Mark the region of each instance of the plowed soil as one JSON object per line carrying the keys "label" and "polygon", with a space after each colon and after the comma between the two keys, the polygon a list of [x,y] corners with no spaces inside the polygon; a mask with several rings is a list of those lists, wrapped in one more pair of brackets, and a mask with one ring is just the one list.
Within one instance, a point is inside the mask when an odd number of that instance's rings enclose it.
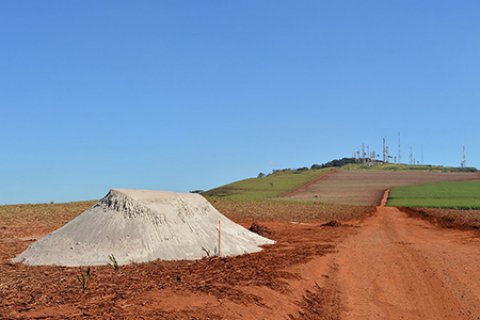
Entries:
{"label": "plowed soil", "polygon": [[453,172],[407,171],[365,170],[348,171],[340,170],[334,170],[287,194],[285,197],[290,199],[307,200],[312,200],[324,203],[332,203],[352,205],[377,205],[379,202],[385,190],[397,186],[428,183],[442,181],[457,181],[480,180],[480,174],[477,172]]}

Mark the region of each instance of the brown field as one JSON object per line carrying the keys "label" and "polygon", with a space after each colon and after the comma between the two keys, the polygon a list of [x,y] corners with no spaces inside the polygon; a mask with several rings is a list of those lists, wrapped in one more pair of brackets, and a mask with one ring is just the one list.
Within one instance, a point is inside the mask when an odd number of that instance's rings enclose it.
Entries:
{"label": "brown field", "polygon": [[376,208],[372,206],[353,206],[338,204],[325,204],[314,202],[300,203],[302,202],[285,201],[281,202],[277,201],[259,201],[255,202],[247,201],[240,201],[221,199],[213,199],[211,202],[218,210],[231,219],[235,221],[276,221],[299,222],[335,220],[343,220],[360,219],[373,214]]}
{"label": "brown field", "polygon": [[[208,258],[198,261],[156,262],[123,266],[117,273],[109,266],[92,268],[92,277],[87,289],[83,290],[77,277],[87,269],[58,267],[33,267],[8,263],[10,259],[22,251],[37,238],[59,227],[90,206],[93,202],[47,205],[0,206],[0,293],[2,300],[0,319],[75,319],[79,318],[158,319],[236,319],[280,318],[306,319],[309,314],[323,314],[329,318],[335,318],[340,309],[325,310],[323,304],[312,301],[312,297],[335,301],[337,292],[330,287],[329,278],[321,276],[331,273],[330,267],[322,262],[326,254],[331,253],[339,242],[355,230],[347,225],[334,228],[319,226],[326,219],[361,218],[374,213],[374,208],[367,207],[330,206],[276,203],[245,203],[220,201],[213,203],[228,216],[248,227],[254,219],[269,232],[268,236],[277,241],[276,245],[268,247],[259,253],[230,258]],[[297,221],[310,221],[306,224],[288,222],[290,216]]]}
{"label": "brown field", "polygon": [[[9,263],[10,259],[22,251],[37,238],[59,227],[90,206],[92,202],[51,205],[0,206],[0,319],[296,319],[477,319],[480,314],[480,234],[478,230],[480,213],[476,211],[467,216],[464,211],[425,210],[404,212],[390,207],[359,207],[314,203],[261,201],[245,202],[218,200],[212,203],[229,217],[247,227],[255,221],[257,229],[278,242],[258,253],[228,258],[211,257],[196,261],[161,261],[123,266],[116,272],[109,266],[91,268],[91,279],[86,289],[82,289],[78,276],[87,268],[35,267]],[[461,224],[470,226],[461,230],[449,227]],[[345,221],[321,225],[331,219]]]}
{"label": "brown field", "polygon": [[366,206],[378,204],[385,190],[397,186],[427,183],[441,181],[480,180],[480,173],[443,172],[415,171],[397,171],[375,170],[355,170],[351,171],[343,170],[336,170],[331,173],[318,178],[310,183],[295,190],[287,194],[285,198],[300,200],[313,200],[324,203],[334,203],[352,205],[364,205]]}

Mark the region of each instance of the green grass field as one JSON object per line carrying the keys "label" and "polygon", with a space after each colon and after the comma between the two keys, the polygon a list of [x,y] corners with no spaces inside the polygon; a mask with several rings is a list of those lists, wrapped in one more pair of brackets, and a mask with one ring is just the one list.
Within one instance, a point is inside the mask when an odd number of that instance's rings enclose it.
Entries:
{"label": "green grass field", "polygon": [[459,182],[444,182],[420,185],[397,187],[391,191],[388,203],[389,206],[427,208],[440,208],[463,209],[480,209],[480,181],[463,181]]}
{"label": "green grass field", "polygon": [[224,198],[234,200],[260,200],[278,197],[285,193],[290,191],[331,170],[332,169],[320,169],[318,170],[293,171],[278,172],[262,178],[251,178],[239,181],[216,188],[203,193],[203,196]]}

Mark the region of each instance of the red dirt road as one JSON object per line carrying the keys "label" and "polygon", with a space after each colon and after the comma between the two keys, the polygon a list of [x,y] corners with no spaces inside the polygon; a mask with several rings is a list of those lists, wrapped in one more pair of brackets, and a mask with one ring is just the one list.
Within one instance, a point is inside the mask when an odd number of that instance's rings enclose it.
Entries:
{"label": "red dirt road", "polygon": [[441,229],[421,220],[409,217],[404,213],[395,208],[379,207],[376,214],[365,221],[357,234],[340,244],[333,260],[338,266],[338,286],[343,306],[342,319],[480,319],[480,241],[474,233],[448,229]]}

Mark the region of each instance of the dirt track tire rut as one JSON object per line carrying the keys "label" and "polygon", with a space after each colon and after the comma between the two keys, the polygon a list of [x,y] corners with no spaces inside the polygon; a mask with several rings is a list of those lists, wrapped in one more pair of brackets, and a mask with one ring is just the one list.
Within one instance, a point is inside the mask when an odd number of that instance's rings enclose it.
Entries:
{"label": "dirt track tire rut", "polygon": [[344,309],[341,319],[480,319],[480,273],[477,267],[480,263],[480,241],[469,232],[436,228],[427,222],[412,218],[395,208],[378,207],[377,213],[365,221],[357,234],[348,239],[338,247],[339,251],[334,258],[339,267],[338,283]]}

